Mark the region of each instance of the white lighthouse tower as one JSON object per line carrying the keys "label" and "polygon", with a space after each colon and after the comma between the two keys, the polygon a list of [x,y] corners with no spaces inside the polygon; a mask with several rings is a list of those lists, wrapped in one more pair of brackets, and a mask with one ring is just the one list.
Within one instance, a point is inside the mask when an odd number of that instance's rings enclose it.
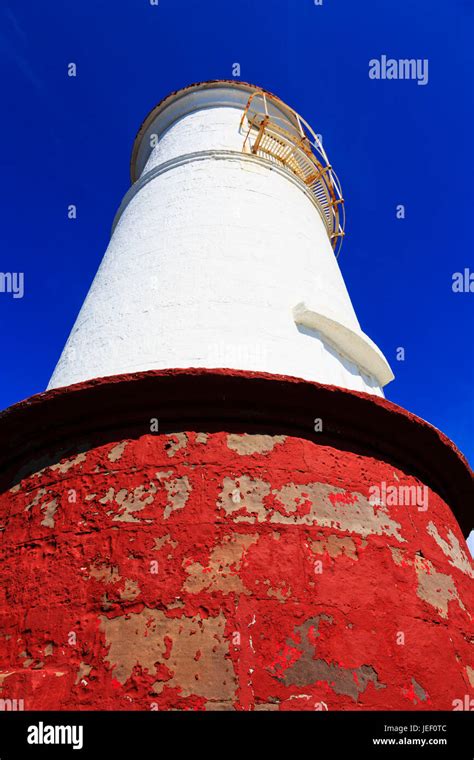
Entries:
{"label": "white lighthouse tower", "polygon": [[393,376],[384,355],[360,328],[336,259],[344,233],[343,201],[338,182],[321,144],[306,122],[280,99],[252,85],[234,81],[216,81],[194,84],[165,98],[148,116],[135,139],[131,164],[132,185],[116,214],[111,241],[49,384],[50,389],[94,378],[163,368],[226,368],[282,374],[379,395]]}
{"label": "white lighthouse tower", "polygon": [[[51,380],[49,389],[0,414],[0,520],[5,550],[0,658],[0,700],[23,699],[28,710],[258,710],[453,710],[473,684],[474,664],[467,634],[472,623],[472,567],[464,540],[472,526],[473,474],[453,443],[431,425],[380,396],[393,375],[383,355],[359,326],[336,259],[344,234],[343,200],[338,182],[319,140],[300,116],[276,97],[252,85],[223,81],[197,84],[170,95],[152,111],[136,137],[131,163],[132,185],[117,213],[111,241]],[[400,631],[406,631],[408,646],[397,646]]]}

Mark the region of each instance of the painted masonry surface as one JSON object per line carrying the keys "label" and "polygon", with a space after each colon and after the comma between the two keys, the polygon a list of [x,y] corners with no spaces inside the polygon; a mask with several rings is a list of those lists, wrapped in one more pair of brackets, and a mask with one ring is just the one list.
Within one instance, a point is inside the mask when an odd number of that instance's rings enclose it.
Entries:
{"label": "painted masonry surface", "polygon": [[[47,464],[29,462],[23,478],[1,496],[3,557],[2,644],[0,649],[3,699],[24,697],[25,709],[254,709],[258,710],[453,709],[453,699],[470,693],[474,680],[471,646],[472,566],[462,534],[450,508],[436,492],[428,489],[429,510],[373,504],[367,484],[419,486],[419,480],[384,460],[289,435],[188,430],[162,434],[135,432],[130,438],[110,433],[108,443],[95,442],[93,433],[74,455],[51,453]],[[395,407],[387,402],[378,401],[379,407]]]}

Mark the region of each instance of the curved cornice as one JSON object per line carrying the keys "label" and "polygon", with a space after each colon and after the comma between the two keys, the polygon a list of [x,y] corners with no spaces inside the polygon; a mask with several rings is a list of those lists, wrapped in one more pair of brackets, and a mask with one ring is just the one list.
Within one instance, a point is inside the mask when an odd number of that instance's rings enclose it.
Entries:
{"label": "curved cornice", "polygon": [[[56,460],[59,452],[84,450],[104,442],[149,433],[150,418],[159,418],[161,432],[220,430],[292,435],[341,450],[347,450],[388,462],[417,478],[439,494],[451,508],[464,534],[468,534],[473,525],[474,478],[467,461],[450,440],[430,424],[385,399],[366,394],[284,376],[223,369],[191,369],[153,371],[95,379],[79,384],[44,392],[11,407],[0,414],[0,488],[9,488],[23,477]],[[313,432],[314,416],[324,418],[324,432]]]}

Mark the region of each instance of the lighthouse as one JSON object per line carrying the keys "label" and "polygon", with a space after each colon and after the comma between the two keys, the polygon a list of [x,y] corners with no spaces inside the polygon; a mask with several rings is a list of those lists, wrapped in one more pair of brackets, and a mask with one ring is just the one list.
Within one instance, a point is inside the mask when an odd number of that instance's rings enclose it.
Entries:
{"label": "lighthouse", "polygon": [[2,699],[24,699],[26,709],[212,710],[297,710],[456,709],[474,689],[474,659],[470,648],[473,568],[464,538],[472,527],[473,477],[465,458],[439,430],[385,399],[383,389],[394,377],[386,357],[359,323],[337,261],[345,238],[344,200],[339,180],[315,131],[296,110],[265,89],[238,81],[213,81],[191,85],[164,98],[145,119],[132,148],[131,185],[115,215],[108,247],[45,392],[6,410],[0,418],[0,498],[4,553],[0,678]]}
{"label": "lighthouse", "polygon": [[236,81],[198,84],[166,97],[145,120],[134,144],[131,165],[132,184],[116,215],[109,247],[50,382],[50,389],[104,376],[155,369],[223,367],[288,375],[379,395],[393,376],[383,355],[360,327],[336,259],[344,234],[344,206],[338,180],[316,135],[297,113],[271,94]]}

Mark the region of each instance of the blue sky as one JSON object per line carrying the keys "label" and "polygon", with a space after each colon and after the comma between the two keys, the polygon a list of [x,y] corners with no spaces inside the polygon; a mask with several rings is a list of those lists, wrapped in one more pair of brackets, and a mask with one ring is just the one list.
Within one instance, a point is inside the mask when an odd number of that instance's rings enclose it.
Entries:
{"label": "blue sky", "polygon": [[[147,0],[58,0],[30,3],[4,3],[0,13],[0,49],[3,77],[0,131],[3,164],[0,272],[25,272],[25,294],[21,300],[0,292],[2,355],[0,378],[0,408],[44,390],[107,245],[113,216],[129,184],[129,157],[135,133],[151,107],[169,92],[196,81],[232,77],[232,64],[240,62],[242,79],[270,89],[299,111],[323,138],[325,149],[342,182],[347,214],[346,238],[339,262],[363,330],[383,349],[397,377],[386,389],[387,397],[433,423],[451,437],[472,462],[474,458],[473,423],[473,293],[452,293],[452,274],[473,265],[472,196],[473,150],[473,5],[467,0],[439,2],[324,0],[320,7],[311,0],[160,0],[156,7]],[[429,82],[423,87],[412,81],[369,80],[369,60],[383,56],[429,60]],[[67,206],[77,205],[78,219],[67,220]],[[67,65],[74,61],[78,77],[67,77]],[[396,206],[405,205],[405,219],[396,219]],[[405,361],[396,361],[396,349],[405,348]]]}

